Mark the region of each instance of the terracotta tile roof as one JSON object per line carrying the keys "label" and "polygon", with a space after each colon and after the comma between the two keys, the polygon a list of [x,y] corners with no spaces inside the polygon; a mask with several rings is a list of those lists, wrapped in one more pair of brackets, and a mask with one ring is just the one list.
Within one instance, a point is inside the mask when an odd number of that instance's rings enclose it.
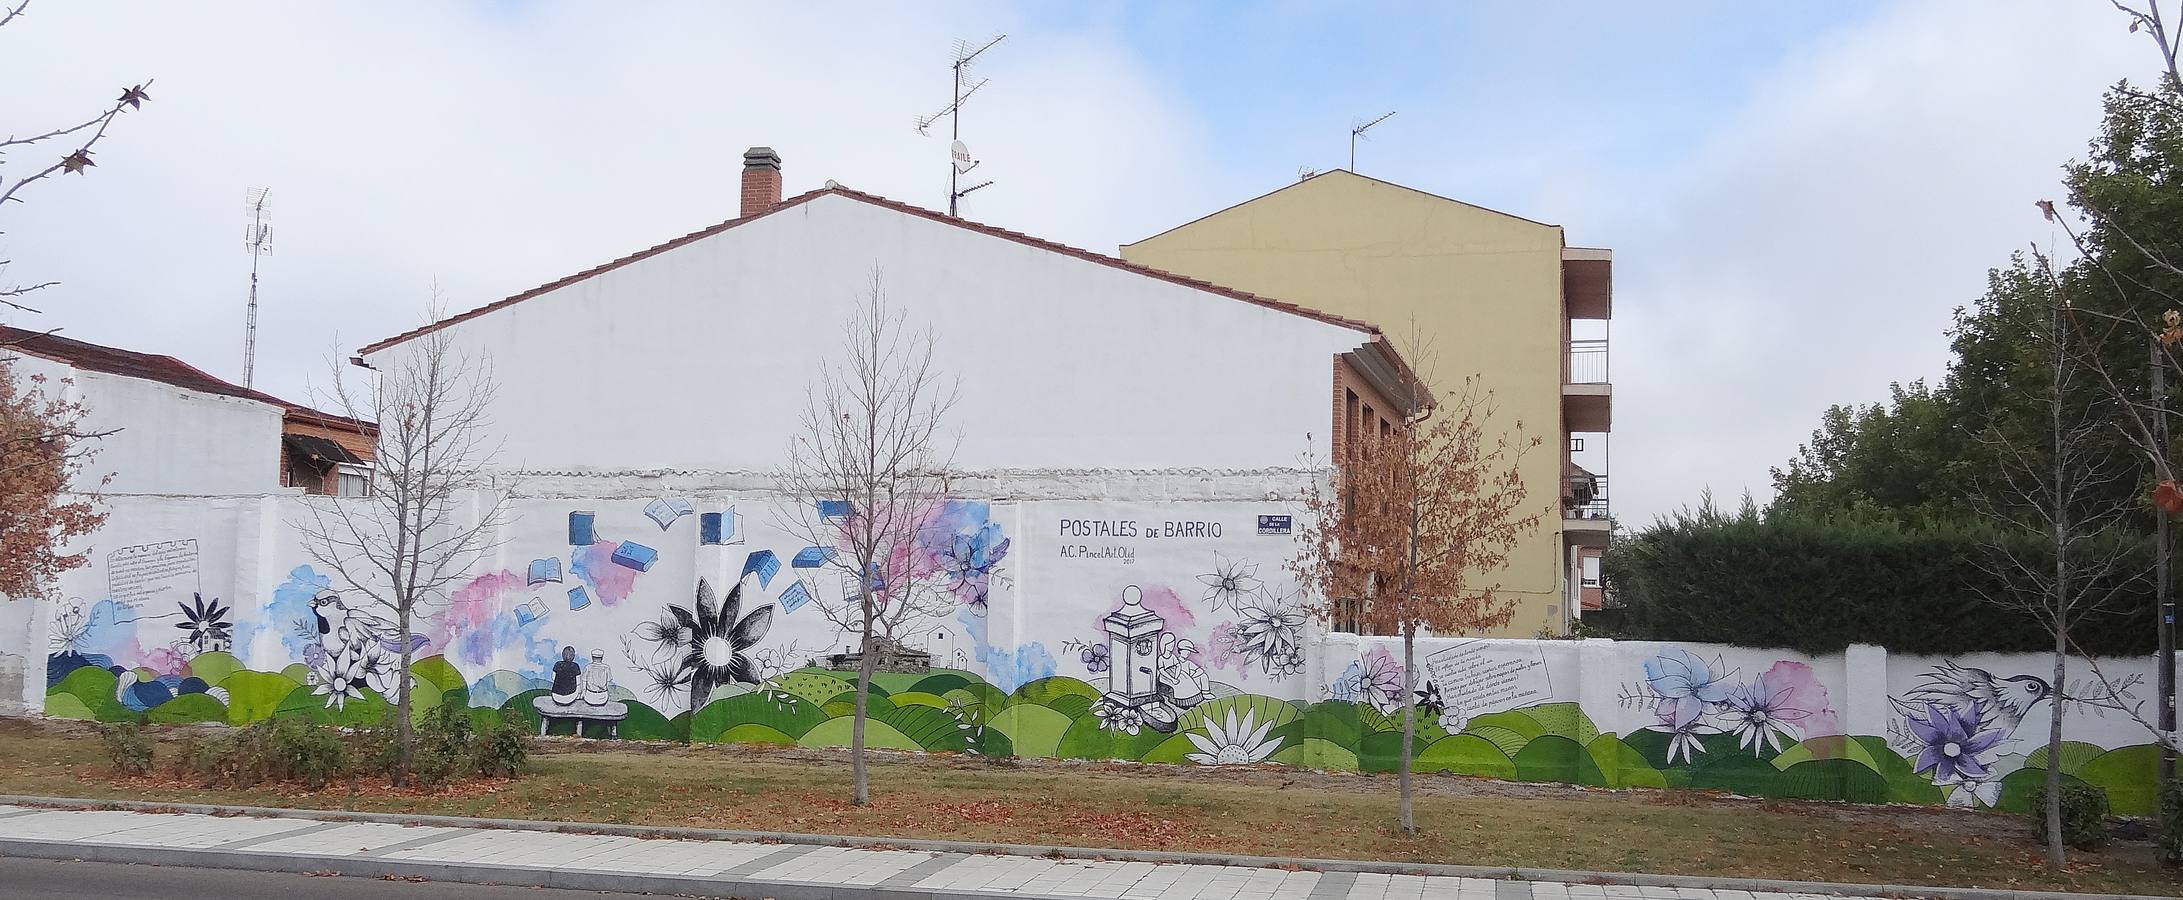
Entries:
{"label": "terracotta tile roof", "polygon": [[373,353],[454,324],[465,321],[714,235],[743,224],[799,206],[822,196],[834,195],[1099,264],[1381,337],[1377,326],[1209,282],[1134,264],[1122,259],[967,220],[844,187],[830,186],[787,199],[766,212],[726,221],[480,307],[365,346],[357,351],[360,356]]}
{"label": "terracotta tile roof", "polygon": [[286,409],[301,408],[273,396],[227,382],[171,356],[143,353],[79,341],[54,334],[0,325],[0,347],[67,363],[79,369],[155,381],[199,392],[259,401]]}

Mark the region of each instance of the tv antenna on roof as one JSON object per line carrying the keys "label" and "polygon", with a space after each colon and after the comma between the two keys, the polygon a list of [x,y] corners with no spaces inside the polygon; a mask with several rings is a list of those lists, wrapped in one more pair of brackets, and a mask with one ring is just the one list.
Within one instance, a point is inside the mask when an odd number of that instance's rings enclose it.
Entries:
{"label": "tv antenna on roof", "polygon": [[1350,131],[1350,164],[1349,169],[1353,175],[1356,171],[1355,156],[1357,140],[1364,137],[1366,131],[1394,115],[1396,111],[1389,112],[1369,121],[1354,125]]}
{"label": "tv antenna on roof", "polygon": [[998,35],[975,49],[966,41],[957,41],[952,65],[954,90],[952,102],[936,113],[916,120],[916,129],[919,135],[927,135],[931,126],[944,116],[950,120],[951,152],[948,215],[957,216],[959,198],[993,183],[989,180],[966,188],[959,188],[960,177],[978,165],[978,161],[971,158],[968,148],[960,139],[959,116],[962,107],[969,97],[988,83],[989,79],[979,79],[965,90],[965,75],[977,57],[1004,39],[1006,35]]}
{"label": "tv antenna on roof", "polygon": [[244,354],[243,386],[249,388],[253,385],[255,343],[258,315],[258,264],[261,256],[270,256],[273,251],[270,220],[271,212],[268,188],[255,188],[247,191],[245,213],[249,221],[246,227],[245,244],[252,260],[247,309]]}

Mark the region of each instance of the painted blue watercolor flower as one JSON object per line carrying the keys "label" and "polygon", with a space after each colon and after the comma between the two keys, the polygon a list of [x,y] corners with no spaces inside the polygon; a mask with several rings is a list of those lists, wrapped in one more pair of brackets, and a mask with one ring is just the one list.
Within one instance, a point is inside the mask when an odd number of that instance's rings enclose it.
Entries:
{"label": "painted blue watercolor flower", "polygon": [[1111,666],[1111,651],[1107,644],[1092,644],[1082,648],[1079,652],[1080,659],[1090,673],[1096,674],[1106,672]]}
{"label": "painted blue watercolor flower", "polygon": [[1936,784],[1981,780],[1989,774],[1986,764],[1976,757],[2002,742],[2005,735],[1999,730],[1977,731],[1984,712],[1981,702],[1960,706],[1927,703],[1925,717],[1906,715],[1906,723],[1913,734],[1924,746],[1918,757],[1914,773],[1931,774]]}
{"label": "painted blue watercolor flower", "polygon": [[1006,556],[1011,540],[1003,536],[1001,525],[989,521],[972,532],[954,535],[946,566],[949,578],[949,589],[965,602],[982,608],[987,602],[990,578],[994,569]]}
{"label": "painted blue watercolor flower", "polygon": [[1687,650],[1678,648],[1663,652],[1642,664],[1649,686],[1659,699],[1656,711],[1669,731],[1684,732],[1700,719],[1710,704],[1723,703],[1728,699],[1733,689],[1725,674],[1718,674],[1705,662]]}

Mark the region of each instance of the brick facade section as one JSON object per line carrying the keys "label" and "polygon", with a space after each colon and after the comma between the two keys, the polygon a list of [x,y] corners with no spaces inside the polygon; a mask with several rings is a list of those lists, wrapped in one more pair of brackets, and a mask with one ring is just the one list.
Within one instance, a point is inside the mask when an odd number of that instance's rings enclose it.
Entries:
{"label": "brick facade section", "polygon": [[[1402,417],[1387,400],[1341,355],[1333,357],[1331,422],[1332,450],[1336,463],[1349,459],[1354,451],[1353,442],[1366,427],[1377,431],[1383,422],[1389,430],[1398,430],[1403,427]],[[1372,411],[1372,416],[1362,424],[1352,419],[1363,420],[1366,407]],[[1357,399],[1357,410],[1352,414],[1349,400],[1352,395]]]}
{"label": "brick facade section", "polygon": [[[334,442],[367,464],[373,460],[377,428],[371,424],[296,408],[288,411],[283,418],[282,435],[301,435],[326,439]],[[313,467],[309,465],[298,465],[309,461],[292,459],[290,450],[284,441],[280,455],[280,482],[283,486],[299,487],[312,494],[334,494],[338,484],[338,466],[326,465],[312,477],[304,477]]]}

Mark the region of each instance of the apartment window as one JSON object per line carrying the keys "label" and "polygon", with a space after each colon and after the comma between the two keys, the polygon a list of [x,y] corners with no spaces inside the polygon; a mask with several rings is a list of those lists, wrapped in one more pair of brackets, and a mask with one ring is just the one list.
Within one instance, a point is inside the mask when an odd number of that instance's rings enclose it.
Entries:
{"label": "apartment window", "polygon": [[371,491],[371,469],[356,465],[342,464],[337,467],[337,479],[335,494],[342,497],[360,497],[369,496]]}
{"label": "apartment window", "polygon": [[1345,389],[1344,410],[1341,424],[1342,428],[1341,438],[1343,443],[1342,452],[1353,459],[1358,451],[1358,422],[1359,400],[1354,391]]}

